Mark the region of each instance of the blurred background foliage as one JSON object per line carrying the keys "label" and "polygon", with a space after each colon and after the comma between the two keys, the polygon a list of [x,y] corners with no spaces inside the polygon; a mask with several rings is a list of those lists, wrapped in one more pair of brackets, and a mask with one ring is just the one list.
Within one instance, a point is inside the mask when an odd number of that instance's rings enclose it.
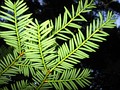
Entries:
{"label": "blurred background foliage", "polygon": [[[116,19],[116,26],[115,28],[110,30],[106,30],[110,35],[105,42],[101,43],[100,48],[100,49],[95,52],[97,53],[90,53],[90,58],[88,59],[82,60],[82,64],[75,66],[79,68],[80,67],[84,68],[86,67],[91,69],[92,71],[91,75],[95,78],[91,81],[93,82],[91,86],[84,89],[85,90],[120,90],[120,85],[119,87],[120,79],[120,0],[95,0],[94,2],[96,6],[96,8],[91,11],[93,12],[87,13],[84,15],[85,17],[88,21],[87,23],[81,23],[83,27],[89,23],[99,15],[97,14],[99,11],[103,13],[104,19],[106,18],[106,14],[108,10],[112,10],[114,14],[114,18]],[[61,13],[65,12],[64,11],[64,6],[65,6],[69,9],[71,8],[71,4],[77,5],[78,1],[79,0],[25,0],[29,8],[28,14],[29,13],[33,13],[33,17],[38,19],[40,22],[44,21],[48,19],[53,19]],[[4,45],[7,47],[4,42],[4,41],[0,39],[0,47],[2,47],[0,50],[0,58],[5,55],[2,53],[8,51],[5,49],[3,50],[4,47],[2,46]],[[0,0],[0,6],[3,5],[4,1],[5,0]],[[12,79],[15,79],[22,78],[20,74],[19,77],[15,77]],[[1,17],[0,20],[0,21],[4,21]],[[3,29],[1,28],[0,28],[1,31]],[[14,1],[16,0],[12,0]],[[60,41],[59,42],[60,44]]]}

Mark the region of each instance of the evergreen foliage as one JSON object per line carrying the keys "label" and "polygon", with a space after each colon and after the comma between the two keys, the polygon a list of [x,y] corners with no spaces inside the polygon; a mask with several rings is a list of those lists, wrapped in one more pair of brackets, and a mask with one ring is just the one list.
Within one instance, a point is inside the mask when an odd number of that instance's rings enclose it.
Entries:
{"label": "evergreen foliage", "polygon": [[[87,22],[87,20],[80,14],[89,12],[95,7],[92,0],[89,3],[88,0],[80,0],[77,8],[75,8],[73,4],[70,12],[65,6],[65,11],[62,17],[61,13],[56,19],[55,17],[55,21],[51,20],[47,20],[42,23],[41,23],[36,19],[31,18],[31,14],[27,14],[28,8],[25,3],[24,0],[18,0],[14,3],[9,0],[5,0],[5,5],[0,7],[4,10],[0,10],[0,16],[4,21],[0,23],[0,27],[5,29],[1,30],[0,31],[0,37],[3,38],[7,45],[14,48],[12,52],[13,53],[9,53],[4,57],[0,60],[0,85],[6,85],[11,81],[10,77],[15,76],[18,74],[22,74],[27,77],[31,77],[33,81],[25,80],[17,81],[13,84],[11,84],[11,89],[14,90],[40,90],[44,90],[47,88],[54,88],[58,90],[78,90],[78,86],[81,86],[83,88],[90,85],[91,84],[90,79],[91,79],[90,72],[91,72],[88,68],[82,69],[78,69],[74,67],[74,65],[79,64],[82,59],[89,58],[89,54],[86,52],[95,52],[95,50],[99,48],[99,46],[97,42],[102,42],[107,39],[104,38],[109,35],[109,34],[104,31],[103,32],[103,28],[114,28],[115,24],[114,25],[115,20],[112,19],[113,15],[111,11],[108,11],[107,17],[106,20],[103,20],[103,15],[99,12],[99,18],[95,20],[87,26],[86,27],[86,32],[84,35],[82,31],[82,26],[77,23],[78,22]],[[62,40],[65,42],[61,45],[59,45],[56,41],[56,39]],[[4,90],[8,90],[10,89],[6,86],[0,89]],[[73,33],[73,29],[77,29],[77,33]]]}

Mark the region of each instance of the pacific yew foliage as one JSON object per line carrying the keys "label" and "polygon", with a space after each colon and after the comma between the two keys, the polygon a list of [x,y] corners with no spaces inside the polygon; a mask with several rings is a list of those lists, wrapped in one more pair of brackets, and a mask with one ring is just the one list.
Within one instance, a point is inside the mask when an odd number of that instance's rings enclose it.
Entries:
{"label": "pacific yew foliage", "polygon": [[[95,7],[92,0],[89,3],[88,0],[80,0],[76,9],[73,4],[70,12],[65,6],[65,11],[63,15],[59,14],[59,16],[54,20],[56,21],[51,20],[47,20],[39,24],[39,20],[32,18],[31,17],[32,14],[25,14],[28,9],[28,8],[24,0],[18,0],[14,3],[9,0],[5,0],[5,5],[0,7],[4,10],[0,10],[0,16],[4,21],[0,23],[0,27],[5,28],[4,30],[0,30],[0,37],[3,38],[7,45],[14,48],[12,52],[14,52],[8,54],[1,60],[0,61],[0,85],[7,85],[11,79],[10,77],[15,76],[18,74],[23,74],[24,76],[31,77],[33,82],[29,82],[29,80],[23,80],[14,82],[16,83],[11,84],[11,89],[14,90],[27,90],[29,89],[34,90],[39,90],[43,89],[44,90],[47,88],[53,88],[61,90],[67,89],[72,90],[76,90],[79,88],[76,86],[86,87],[86,86],[91,84],[92,83],[88,80],[91,79],[90,74],[91,71],[87,68],[83,69],[77,69],[73,66],[79,63],[80,63],[81,59],[88,58],[90,56],[86,53],[89,52],[95,52],[95,50],[99,48],[99,46],[97,42],[102,42],[107,39],[104,38],[109,35],[109,34],[102,30],[104,28],[114,28],[115,24],[114,25],[115,20],[112,19],[113,15],[111,11],[108,11],[108,13],[106,19],[107,20],[103,20],[103,16],[100,12],[98,13],[100,18],[93,20],[94,21],[88,25],[90,26],[86,26],[86,34],[84,34],[81,30],[82,28],[83,27],[76,22],[87,22],[87,20],[80,14],[89,12]],[[60,45],[56,42],[56,38],[65,42],[61,45]],[[76,29],[78,33],[73,33],[70,29]],[[1,88],[1,89],[6,90],[10,90],[6,86]]]}

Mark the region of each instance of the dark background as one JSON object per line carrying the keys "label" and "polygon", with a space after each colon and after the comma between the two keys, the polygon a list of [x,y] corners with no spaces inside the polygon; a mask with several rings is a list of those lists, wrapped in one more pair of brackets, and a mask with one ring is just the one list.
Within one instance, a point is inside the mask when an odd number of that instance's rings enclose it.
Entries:
{"label": "dark background", "polygon": [[[90,53],[90,58],[88,59],[82,60],[82,64],[81,65],[77,65],[77,67],[85,67],[90,68],[93,72],[91,73],[94,78],[92,81],[92,85],[89,87],[87,87],[84,89],[81,90],[120,90],[120,52],[120,25],[117,21],[116,23],[117,25],[118,26],[113,29],[110,29],[106,30],[110,35],[111,36],[107,37],[107,41],[100,43],[100,48],[94,53]],[[59,13],[63,13],[64,11],[64,6],[65,6],[69,9],[71,9],[71,4],[77,5],[77,4],[79,0],[24,0],[26,1],[29,8],[29,12],[32,13],[33,13],[33,17],[39,19],[41,22],[46,20],[49,19],[53,19],[59,15]],[[89,22],[93,21],[91,20],[97,17],[97,13],[100,11],[104,13],[103,14],[105,17],[108,10],[112,10],[115,15],[115,18],[119,21],[118,17],[120,17],[120,4],[118,1],[120,0],[95,0],[94,4],[95,3],[97,8],[92,10],[92,12],[88,14],[83,15],[87,18],[88,22]],[[3,5],[3,0],[0,0],[0,5]],[[0,45],[2,45],[3,41],[0,41]],[[85,25],[84,23],[83,27]]]}

